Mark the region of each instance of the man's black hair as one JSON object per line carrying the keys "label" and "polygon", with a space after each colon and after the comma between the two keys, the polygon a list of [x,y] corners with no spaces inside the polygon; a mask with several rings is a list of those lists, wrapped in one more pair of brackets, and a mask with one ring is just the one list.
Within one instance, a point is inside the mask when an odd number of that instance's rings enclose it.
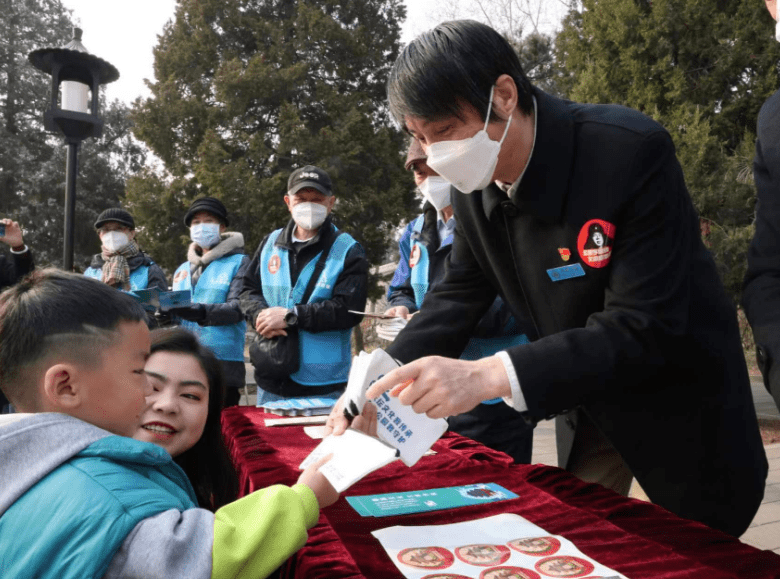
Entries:
{"label": "man's black hair", "polygon": [[[417,37],[407,45],[393,65],[388,82],[388,97],[391,113],[400,125],[404,127],[406,115],[431,121],[450,116],[460,117],[464,104],[472,105],[484,117],[487,113],[491,88],[502,74],[512,76],[517,88],[519,108],[527,115],[533,112],[532,87],[513,48],[500,34],[488,26],[471,20],[457,20],[443,23]],[[491,120],[498,119],[491,109]]]}
{"label": "man's black hair", "polygon": [[146,321],[145,312],[139,301],[129,295],[88,277],[53,269],[35,270],[20,282],[0,294],[0,388],[12,403],[30,408],[36,408],[38,383],[31,383],[29,371],[46,356],[57,355],[87,365],[102,363],[101,350],[112,343],[115,337],[113,332],[121,322]]}

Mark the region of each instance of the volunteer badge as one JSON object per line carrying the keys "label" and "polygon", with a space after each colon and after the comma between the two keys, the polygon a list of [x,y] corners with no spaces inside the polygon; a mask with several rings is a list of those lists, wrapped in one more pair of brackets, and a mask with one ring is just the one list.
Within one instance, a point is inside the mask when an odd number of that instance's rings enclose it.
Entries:
{"label": "volunteer badge", "polygon": [[421,250],[418,244],[414,244],[411,250],[410,255],[409,263],[412,268],[416,266],[419,261],[421,254]]}
{"label": "volunteer badge", "polygon": [[577,244],[579,254],[585,264],[593,268],[602,268],[608,265],[611,257],[612,246],[614,241],[615,231],[615,225],[600,219],[592,219],[584,224],[579,233]]}
{"label": "volunteer badge", "polygon": [[272,255],[268,262],[268,270],[271,274],[275,274],[279,270],[280,266],[280,257],[277,255]]}

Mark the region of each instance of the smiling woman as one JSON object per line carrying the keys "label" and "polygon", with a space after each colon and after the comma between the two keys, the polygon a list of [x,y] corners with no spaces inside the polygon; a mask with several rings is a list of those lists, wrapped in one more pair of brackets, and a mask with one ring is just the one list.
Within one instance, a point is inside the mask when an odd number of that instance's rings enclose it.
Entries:
{"label": "smiling woman", "polygon": [[186,473],[193,485],[201,507],[215,510],[237,498],[237,480],[234,469],[224,447],[220,425],[220,416],[223,404],[224,386],[220,363],[210,350],[201,345],[192,333],[180,328],[158,330],[152,333],[151,354],[144,369],[152,387],[152,393],[146,399],[148,407],[141,419],[141,425],[134,438],[156,444],[166,449]]}

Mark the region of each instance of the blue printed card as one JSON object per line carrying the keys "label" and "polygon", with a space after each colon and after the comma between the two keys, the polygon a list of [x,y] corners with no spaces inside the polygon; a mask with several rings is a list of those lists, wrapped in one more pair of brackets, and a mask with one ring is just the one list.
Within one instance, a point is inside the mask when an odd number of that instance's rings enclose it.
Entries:
{"label": "blue printed card", "polygon": [[346,497],[348,502],[362,517],[380,517],[393,516],[440,510],[519,498],[516,494],[494,483],[488,483],[397,493]]}

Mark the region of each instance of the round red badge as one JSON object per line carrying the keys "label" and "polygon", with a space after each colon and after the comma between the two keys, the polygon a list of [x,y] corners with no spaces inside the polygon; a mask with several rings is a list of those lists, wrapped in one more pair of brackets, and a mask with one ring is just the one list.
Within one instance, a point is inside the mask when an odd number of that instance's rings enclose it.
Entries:
{"label": "round red badge", "polygon": [[491,566],[501,564],[507,561],[511,555],[510,549],[502,545],[475,544],[459,547],[454,551],[459,560],[472,565],[483,566]]}
{"label": "round red badge", "polygon": [[594,571],[594,566],[591,562],[577,557],[569,556],[556,556],[543,559],[537,562],[535,566],[536,570],[547,576],[559,578],[575,578],[582,577],[589,574]]}
{"label": "round red badge", "polygon": [[593,268],[600,268],[604,267],[609,263],[615,234],[615,226],[603,220],[598,219],[594,219],[585,223],[581,229],[578,238],[578,251],[584,263]]}
{"label": "round red badge", "polygon": [[421,250],[418,244],[415,243],[412,247],[410,254],[410,260],[409,258],[410,267],[414,268],[419,261],[421,253]]}
{"label": "round red badge", "polygon": [[533,571],[528,569],[512,566],[501,566],[483,571],[480,575],[480,579],[540,579],[540,575]]}
{"label": "round red badge", "polygon": [[456,574],[446,573],[441,574],[427,575],[421,579],[472,579],[462,575]]}
{"label": "round red badge", "polygon": [[280,267],[280,259],[278,255],[272,255],[268,262],[268,271],[272,274],[276,274]]}
{"label": "round red badge", "polygon": [[190,273],[186,270],[181,270],[175,275],[174,279],[174,283],[177,283],[185,279],[186,279],[189,274]]}
{"label": "round red badge", "polygon": [[403,563],[410,566],[420,568],[443,569],[451,566],[454,562],[454,557],[452,553],[446,549],[441,547],[419,547],[405,549],[399,552],[397,556],[398,560]]}
{"label": "round red badge", "polygon": [[508,545],[515,550],[527,555],[536,556],[548,556],[557,552],[561,548],[561,543],[556,537],[546,537],[524,538],[510,541]]}

